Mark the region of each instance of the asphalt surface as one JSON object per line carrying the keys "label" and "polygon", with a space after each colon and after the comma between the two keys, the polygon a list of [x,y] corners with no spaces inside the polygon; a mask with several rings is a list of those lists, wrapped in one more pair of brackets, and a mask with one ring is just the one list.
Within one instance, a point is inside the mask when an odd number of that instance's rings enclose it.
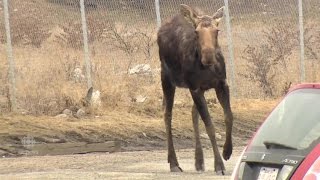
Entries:
{"label": "asphalt surface", "polygon": [[[74,155],[48,156],[35,156],[8,158],[4,157],[0,159],[0,179],[140,179],[195,179],[230,179],[231,174],[238,157],[242,151],[242,147],[235,148],[231,159],[225,162],[226,170],[226,176],[216,175],[214,171],[214,162],[212,149],[204,149],[205,163],[206,172],[196,172],[194,166],[194,149],[189,149],[177,150],[177,154],[180,165],[180,167],[185,171],[181,173],[173,173],[169,172],[169,165],[166,160],[166,151],[142,151],[110,153],[98,153]],[[218,150],[222,151],[222,147]]]}

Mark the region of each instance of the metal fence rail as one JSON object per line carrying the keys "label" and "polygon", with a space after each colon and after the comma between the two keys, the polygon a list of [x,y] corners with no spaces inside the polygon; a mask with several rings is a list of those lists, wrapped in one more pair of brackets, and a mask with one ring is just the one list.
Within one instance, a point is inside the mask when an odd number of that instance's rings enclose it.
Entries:
{"label": "metal fence rail", "polygon": [[[0,0],[0,80],[3,85],[0,89],[0,111],[7,109],[26,109],[31,112],[35,109],[40,113],[53,113],[65,104],[62,98],[68,96],[80,96],[77,88],[85,88],[93,86],[99,89],[110,89],[110,85],[119,88],[122,81],[128,80],[126,76],[132,68],[139,64],[150,66],[154,71],[159,68],[156,40],[156,33],[159,26],[174,14],[179,12],[179,4],[186,4],[197,7],[207,13],[212,13],[222,6],[225,6],[225,18],[221,25],[220,43],[227,61],[228,81],[231,87],[231,92],[234,97],[241,98],[251,98],[272,97],[282,95],[290,83],[309,82],[316,82],[320,80],[320,74],[316,72],[319,66],[320,50],[320,28],[317,24],[320,20],[320,1],[314,0],[305,1],[299,0],[294,1],[286,0],[251,1],[245,0],[133,0],[47,0],[26,1],[13,0]],[[129,80],[132,84],[132,89],[136,88],[138,80]]]}

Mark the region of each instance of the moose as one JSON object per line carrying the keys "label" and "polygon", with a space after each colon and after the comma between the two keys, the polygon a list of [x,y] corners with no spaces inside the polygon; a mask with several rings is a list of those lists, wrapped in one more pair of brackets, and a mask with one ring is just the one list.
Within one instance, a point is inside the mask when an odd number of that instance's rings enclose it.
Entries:
{"label": "moose", "polygon": [[193,126],[195,135],[195,167],[197,171],[205,171],[202,146],[200,141],[198,120],[200,115],[203,121],[212,145],[214,156],[214,169],[217,174],[225,175],[225,167],[218,149],[217,143],[215,137],[215,129],[208,110],[204,93],[208,90],[214,88],[216,92],[217,99],[223,108],[226,128],[226,138],[223,150],[223,159],[228,160],[231,156],[233,148],[232,141],[233,116],[230,104],[229,88],[226,80],[226,74],[225,61],[218,42],[218,26],[224,14],[224,7],[221,7],[213,16],[205,15],[198,10],[185,4],[180,4],[180,13],[176,15],[160,27],[157,34],[157,41],[161,66],[161,81],[163,93],[163,97],[164,118],[166,130],[168,153],[168,163],[170,163],[170,172],[182,172],[177,159],[173,143],[171,122],[172,120],[172,112],[176,87],[184,88],[188,88],[191,94],[193,100],[192,115]]}

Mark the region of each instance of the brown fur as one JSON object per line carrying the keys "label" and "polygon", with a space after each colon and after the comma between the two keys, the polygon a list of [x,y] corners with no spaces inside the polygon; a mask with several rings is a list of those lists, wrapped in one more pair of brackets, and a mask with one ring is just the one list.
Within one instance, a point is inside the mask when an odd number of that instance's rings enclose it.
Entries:
{"label": "brown fur", "polygon": [[168,145],[168,159],[171,171],[182,171],[178,163],[173,145],[171,128],[172,112],[175,90],[176,87],[188,88],[192,96],[194,103],[192,114],[193,123],[195,132],[196,148],[195,157],[196,155],[196,170],[200,171],[204,171],[204,165],[203,154],[199,137],[198,120],[199,115],[200,115],[206,127],[207,132],[212,144],[215,158],[215,171],[224,173],[225,168],[216,143],[215,136],[215,130],[208,111],[204,95],[204,91],[215,88],[218,99],[224,110],[226,126],[226,141],[224,146],[223,155],[225,160],[229,159],[232,153],[232,131],[233,117],[230,106],[229,93],[229,89],[226,80],[226,73],[225,62],[218,41],[218,30],[217,26],[221,16],[221,9],[213,16],[201,15],[196,11],[185,5],[181,5],[181,14],[176,15],[168,22],[162,25],[158,32],[158,37],[157,41],[159,48],[159,53],[161,64],[161,78],[164,97],[165,113],[164,117],[165,121]]}

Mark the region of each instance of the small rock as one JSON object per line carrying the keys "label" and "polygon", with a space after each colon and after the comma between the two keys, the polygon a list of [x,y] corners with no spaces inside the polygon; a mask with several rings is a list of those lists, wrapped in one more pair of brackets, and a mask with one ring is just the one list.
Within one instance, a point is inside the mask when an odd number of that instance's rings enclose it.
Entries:
{"label": "small rock", "polygon": [[[201,135],[200,133],[200,137],[204,139],[210,139],[208,135],[206,133],[202,133]],[[220,139],[218,140],[222,139],[222,137],[219,133],[214,134],[216,135],[216,139]]]}
{"label": "small rock", "polygon": [[216,138],[220,140],[222,139],[222,136],[218,133],[216,133]]}
{"label": "small rock", "polygon": [[94,107],[100,107],[101,105],[100,91],[98,90],[97,90],[93,92],[91,99],[91,105]]}
{"label": "small rock", "polygon": [[146,102],[144,101],[148,98],[147,97],[140,95],[139,94],[136,98],[136,102],[141,103]]}
{"label": "small rock", "polygon": [[215,98],[209,98],[208,97],[207,102],[208,105],[217,104],[217,99]]}
{"label": "small rock", "polygon": [[65,114],[60,114],[54,117],[59,118],[67,118],[69,116]]}
{"label": "small rock", "polygon": [[59,139],[53,139],[52,138],[51,143],[60,143],[64,141],[60,139]]}
{"label": "small rock", "polygon": [[152,72],[151,69],[150,65],[148,64],[139,64],[135,66],[134,67],[129,69],[129,74],[150,74]]}
{"label": "small rock", "polygon": [[72,111],[68,109],[66,109],[61,113],[67,115],[68,116],[72,116]]}
{"label": "small rock", "polygon": [[26,115],[29,114],[25,111],[22,111],[21,113],[22,115]]}
{"label": "small rock", "polygon": [[204,139],[210,139],[208,135],[206,133],[202,133],[201,135],[200,133],[200,137]]}
{"label": "small rock", "polygon": [[143,132],[142,134],[146,137],[147,137],[146,133]]}
{"label": "small rock", "polygon": [[178,100],[175,100],[174,103],[174,105],[182,105],[183,104],[182,101]]}
{"label": "small rock", "polygon": [[79,118],[83,117],[85,114],[85,110],[82,108],[78,110],[76,114],[76,117]]}
{"label": "small rock", "polygon": [[81,68],[78,67],[74,69],[73,74],[73,79],[76,83],[83,82],[85,80],[85,76],[84,76],[82,71]]}

